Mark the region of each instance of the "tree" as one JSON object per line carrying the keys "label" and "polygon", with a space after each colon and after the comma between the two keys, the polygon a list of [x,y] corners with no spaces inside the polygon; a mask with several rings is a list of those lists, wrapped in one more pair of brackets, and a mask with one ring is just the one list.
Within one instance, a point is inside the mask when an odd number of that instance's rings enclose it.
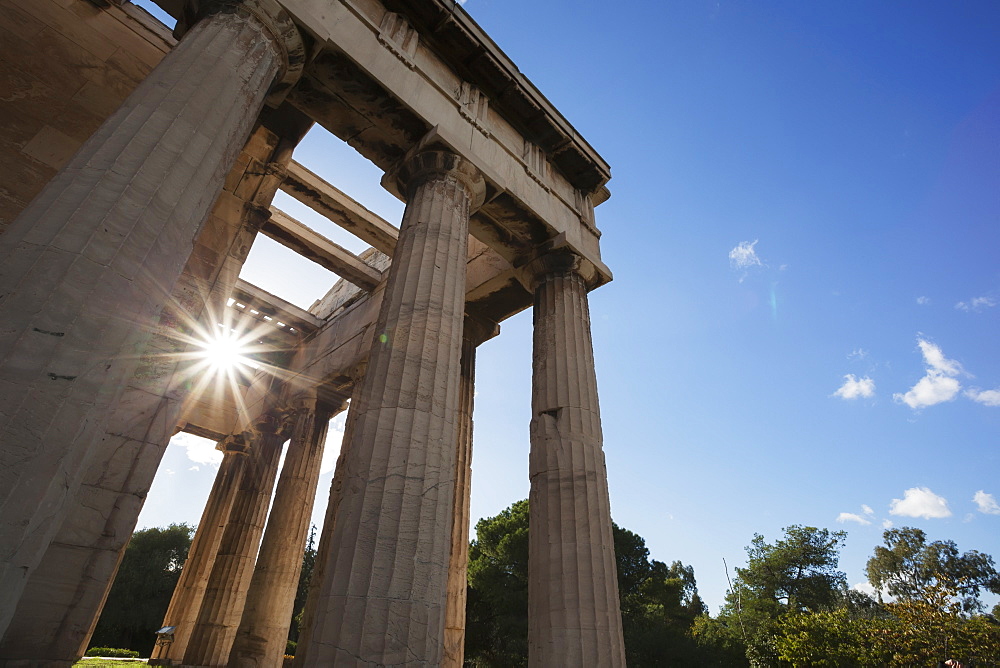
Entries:
{"label": "tree", "polygon": [[[528,537],[529,511],[527,499],[518,502],[494,517],[481,520],[476,527],[477,537],[470,545],[466,646],[466,662],[475,666],[504,668],[527,665],[528,605]],[[670,565],[650,559],[644,540],[634,532],[612,525],[627,661],[632,668],[673,665],[696,658],[700,650],[688,633],[694,619],[706,610],[698,595],[693,568],[676,561]]]}
{"label": "tree", "polygon": [[925,532],[912,527],[885,530],[883,535],[885,546],[877,546],[873,557],[867,562],[866,573],[869,581],[879,592],[884,591],[897,599],[911,601],[922,600],[930,602],[940,585],[953,590],[962,610],[968,612],[981,610],[979,597],[982,590],[1000,594],[1000,578],[991,556],[974,550],[960,555],[954,541],[935,541],[927,544]]}
{"label": "tree", "polygon": [[293,606],[293,616],[288,638],[292,643],[297,643],[300,633],[300,628],[303,613],[311,582],[316,560],[315,537],[317,527],[312,525],[304,551],[302,565]]}
{"label": "tree", "polygon": [[186,524],[172,524],[165,528],[148,528],[134,533],[126,548],[114,582],[91,640],[91,646],[119,647],[137,650],[144,656],[149,656],[155,642],[155,632],[160,626],[190,546],[194,528]]}
{"label": "tree", "polygon": [[762,535],[756,534],[747,548],[748,562],[746,568],[737,568],[733,587],[727,595],[727,603],[720,614],[720,622],[731,633],[739,632],[746,646],[746,656],[752,665],[769,665],[777,662],[778,654],[775,644],[779,616],[790,613],[815,612],[833,607],[841,600],[846,589],[846,576],[838,570],[839,552],[846,538],[846,532],[793,525],[784,529],[785,537],[772,544],[767,543]]}

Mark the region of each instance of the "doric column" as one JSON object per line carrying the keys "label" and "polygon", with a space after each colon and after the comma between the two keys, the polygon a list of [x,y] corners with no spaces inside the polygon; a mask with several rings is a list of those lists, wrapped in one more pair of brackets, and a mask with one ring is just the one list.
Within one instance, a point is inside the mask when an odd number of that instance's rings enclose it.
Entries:
{"label": "doric column", "polygon": [[230,667],[256,667],[267,668],[280,665],[285,651],[308,530],[315,498],[331,411],[318,403],[315,395],[302,400],[295,414],[294,425],[243,612],[228,663]]}
{"label": "doric column", "polygon": [[202,338],[195,323],[211,326],[219,320],[260,224],[262,207],[269,203],[277,186],[273,177],[259,173],[277,171],[291,158],[291,148],[309,128],[303,123],[282,125],[292,131],[282,137],[259,125],[240,154],[251,164],[238,160],[220,196],[195,241],[195,247],[150,338],[140,356],[141,361],[107,422],[106,433],[93,450],[88,467],[71,507],[27,583],[0,646],[0,659],[31,658],[74,662],[87,647],[122,554],[131,535],[158,466],[187,399],[193,399],[206,384],[204,374],[194,375],[202,364],[192,341]]}
{"label": "doric column", "polygon": [[183,664],[193,666],[225,666],[233,642],[242,612],[274,487],[282,446],[287,437],[278,418],[270,418],[256,425],[244,471],[206,588],[200,609],[183,657]]}
{"label": "doric column", "polygon": [[151,658],[179,660],[183,657],[202,604],[207,586],[242,477],[248,454],[248,448],[242,436],[231,436],[218,444],[217,448],[225,454],[211,490],[180,576],[164,618],[162,626],[176,626],[172,642],[168,645],[156,645]]}
{"label": "doric column", "polygon": [[529,666],[543,668],[560,666],[605,668],[625,665],[624,651],[608,491],[585,278],[581,275],[581,259],[566,251],[545,255],[524,270],[534,293],[533,377],[530,463],[529,600]]}
{"label": "doric column", "polygon": [[[346,479],[346,462],[353,436],[357,412],[354,408],[356,403],[353,397],[349,405],[339,454],[331,483],[328,501],[316,554],[311,581],[302,616],[298,645],[303,650],[297,650],[295,664],[296,668],[304,668],[305,649],[309,646],[314,628],[324,628],[326,608],[318,609],[320,599],[326,600],[323,585],[328,583],[325,577],[325,569],[330,557],[330,543]],[[355,395],[359,392],[356,384]]]}
{"label": "doric column", "polygon": [[316,622],[299,662],[306,666],[407,665],[440,665],[442,655],[447,577],[450,551],[462,333],[469,214],[482,203],[485,190],[483,178],[471,164],[448,152],[428,151],[409,158],[397,174],[407,194],[407,203],[376,327],[376,337],[358,399],[356,422],[347,462],[346,483],[335,521]]}
{"label": "doric column", "polygon": [[451,547],[448,576],[444,643],[443,668],[461,668],[464,663],[464,647],[466,614],[468,561],[473,435],[473,405],[475,389],[475,365],[476,349],[480,343],[498,333],[498,326],[494,323],[466,315],[462,345],[459,415],[456,448],[454,502],[451,532]]}
{"label": "doric column", "polygon": [[288,16],[275,5],[274,22],[260,6],[252,12],[232,2],[221,2],[171,51],[0,237],[0,422],[0,583],[0,634],[6,630],[25,583],[64,518],[87,467],[92,448],[104,434],[111,411],[136,368],[139,355],[190,252],[194,238],[277,78],[302,59],[302,43]]}

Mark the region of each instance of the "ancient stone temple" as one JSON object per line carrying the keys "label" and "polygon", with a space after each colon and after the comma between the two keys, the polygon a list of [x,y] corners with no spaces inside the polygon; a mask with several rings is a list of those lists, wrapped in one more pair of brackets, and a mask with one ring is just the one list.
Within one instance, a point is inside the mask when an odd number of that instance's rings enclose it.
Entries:
{"label": "ancient stone temple", "polygon": [[[83,653],[167,443],[179,429],[215,439],[224,457],[163,625],[175,630],[153,656],[160,665],[280,666],[329,420],[346,409],[348,416],[297,655],[298,666],[462,666],[476,346],[499,334],[499,322],[531,306],[534,316],[531,443],[530,660],[532,666],[623,666],[624,658],[587,293],[612,279],[601,258],[593,209],[608,198],[609,167],[454,0],[157,0],[178,22],[172,31],[128,0],[0,0],[0,666],[68,666]],[[382,220],[294,159],[295,148],[314,124],[339,137],[384,172],[382,185],[406,204],[398,225]],[[241,267],[258,234],[269,236],[342,277],[308,312],[238,278]],[[254,332],[260,366],[251,381],[225,391],[206,390],[194,353],[201,334],[220,325]],[[358,257],[272,206],[278,189],[290,194],[372,246]]]}

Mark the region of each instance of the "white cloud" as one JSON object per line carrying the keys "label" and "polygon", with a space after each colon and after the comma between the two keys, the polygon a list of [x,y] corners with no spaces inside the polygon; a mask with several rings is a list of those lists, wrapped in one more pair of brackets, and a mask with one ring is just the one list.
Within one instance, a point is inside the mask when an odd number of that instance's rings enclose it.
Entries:
{"label": "white cloud", "polygon": [[928,487],[916,487],[905,490],[903,499],[893,499],[890,505],[890,515],[929,519],[949,517],[953,514],[948,507],[946,499],[934,493]]}
{"label": "white cloud", "polygon": [[728,255],[732,269],[745,270],[755,266],[764,266],[756,253],[755,247],[759,240],[755,240],[752,242],[745,241],[740,243],[730,251]]}
{"label": "white cloud", "polygon": [[838,523],[855,522],[861,525],[871,525],[870,521],[864,517],[855,513],[840,512],[836,520]]}
{"label": "white cloud", "polygon": [[888,529],[893,528],[894,524],[891,520],[887,519],[883,520],[882,525],[881,525],[883,529]]}
{"label": "white cloud", "polygon": [[875,383],[871,378],[866,376],[859,379],[852,374],[848,374],[844,376],[845,381],[842,386],[830,396],[838,396],[846,400],[856,399],[860,397],[869,398],[874,395],[875,387]]}
{"label": "white cloud", "polygon": [[171,440],[169,444],[185,448],[188,459],[197,464],[202,464],[211,465],[216,467],[222,462],[223,456],[221,452],[215,449],[216,444],[214,441],[183,432],[176,434]]}
{"label": "white cloud", "polygon": [[986,514],[1000,515],[1000,506],[993,494],[989,494],[982,490],[978,490],[974,495],[973,500],[976,504],[979,512]]}
{"label": "white cloud", "polygon": [[1000,389],[988,390],[981,391],[974,388],[965,392],[965,395],[972,400],[987,406],[995,407],[1000,406]]}
{"label": "white cloud", "polygon": [[847,359],[855,359],[862,360],[868,357],[869,353],[865,350],[861,348],[857,348],[847,355]]}
{"label": "white cloud", "polygon": [[962,384],[954,377],[962,373],[961,365],[956,361],[946,358],[940,347],[924,339],[917,339],[927,368],[925,375],[905,394],[897,393],[893,395],[895,400],[906,404],[913,409],[921,408],[952,400],[958,395]]}
{"label": "white cloud", "polygon": [[867,581],[862,581],[852,586],[851,589],[861,592],[869,596],[875,598],[877,591],[874,586]]}
{"label": "white cloud", "polygon": [[871,507],[866,504],[862,504],[862,508],[863,512],[867,515],[874,515],[874,511]]}
{"label": "white cloud", "polygon": [[961,310],[968,312],[971,311],[978,312],[986,308],[990,308],[997,305],[997,301],[995,298],[987,296],[982,296],[973,298],[967,302],[961,301],[955,304],[955,308]]}
{"label": "white cloud", "polygon": [[924,296],[920,296],[916,298],[916,303],[919,305],[925,305],[929,304],[931,300],[928,297]]}

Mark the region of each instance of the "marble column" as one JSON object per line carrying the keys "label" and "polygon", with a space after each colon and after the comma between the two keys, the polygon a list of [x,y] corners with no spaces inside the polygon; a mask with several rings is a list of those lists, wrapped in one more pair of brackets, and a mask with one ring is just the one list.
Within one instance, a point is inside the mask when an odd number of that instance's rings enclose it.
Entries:
{"label": "marble column", "polygon": [[469,546],[473,429],[473,407],[475,388],[475,365],[476,349],[480,343],[498,333],[498,326],[494,323],[466,315],[462,345],[459,416],[456,449],[454,504],[451,532],[451,547],[448,576],[443,659],[441,664],[442,668],[461,668],[464,663],[464,649],[467,591],[468,550]]}
{"label": "marble column", "polygon": [[229,667],[266,668],[280,665],[285,651],[313,506],[315,498],[328,427],[333,412],[319,403],[314,395],[302,400],[295,414],[293,429],[242,615],[228,663]]}
{"label": "marble column", "polygon": [[377,323],[375,339],[355,409],[358,413],[346,465],[346,482],[336,519],[317,614],[307,647],[300,647],[302,665],[344,666],[369,665],[399,666],[440,665],[442,656],[455,472],[455,441],[458,424],[460,369],[469,216],[483,201],[486,184],[476,168],[458,156],[442,151],[426,151],[409,158],[397,172],[407,203]]}
{"label": "marble column", "polygon": [[576,668],[625,666],[624,650],[609,500],[585,278],[581,274],[581,259],[568,252],[554,252],[535,261],[525,272],[531,274],[534,294],[533,377],[530,463],[529,602],[529,666],[543,668],[562,666]]}
{"label": "marble column", "polygon": [[221,542],[242,477],[248,456],[248,447],[242,436],[231,436],[218,444],[217,448],[223,452],[224,456],[208,498],[180,576],[161,626],[175,626],[172,644],[155,646],[151,659],[181,659],[184,654],[198,615]]}
{"label": "marble column", "polygon": [[279,420],[275,418],[255,425],[248,458],[219,547],[198,614],[183,656],[183,664],[193,666],[225,666],[233,642],[242,612],[274,487],[282,446],[287,437]]}
{"label": "marble column", "polygon": [[[336,524],[336,518],[343,492],[346,475],[346,462],[353,436],[357,413],[354,409],[356,399],[352,398],[349,404],[342,441],[330,489],[328,501],[316,554],[313,572],[300,626],[298,648],[307,648],[310,644],[313,628],[324,628],[326,607],[317,613],[319,600],[323,597],[322,585],[325,581],[325,567],[329,560],[331,535]],[[297,651],[294,665],[298,668],[306,668],[304,661],[306,651]]]}
{"label": "marble column", "polygon": [[193,240],[220,191],[226,175],[249,134],[270,89],[291,61],[286,41],[296,30],[284,11],[274,25],[266,25],[259,9],[252,12],[231,3],[208,3],[221,11],[202,19],[134,91],[0,237],[0,395],[0,555],[0,633],[5,632],[27,580],[64,519],[112,411],[139,362],[139,355],[190,253]]}

